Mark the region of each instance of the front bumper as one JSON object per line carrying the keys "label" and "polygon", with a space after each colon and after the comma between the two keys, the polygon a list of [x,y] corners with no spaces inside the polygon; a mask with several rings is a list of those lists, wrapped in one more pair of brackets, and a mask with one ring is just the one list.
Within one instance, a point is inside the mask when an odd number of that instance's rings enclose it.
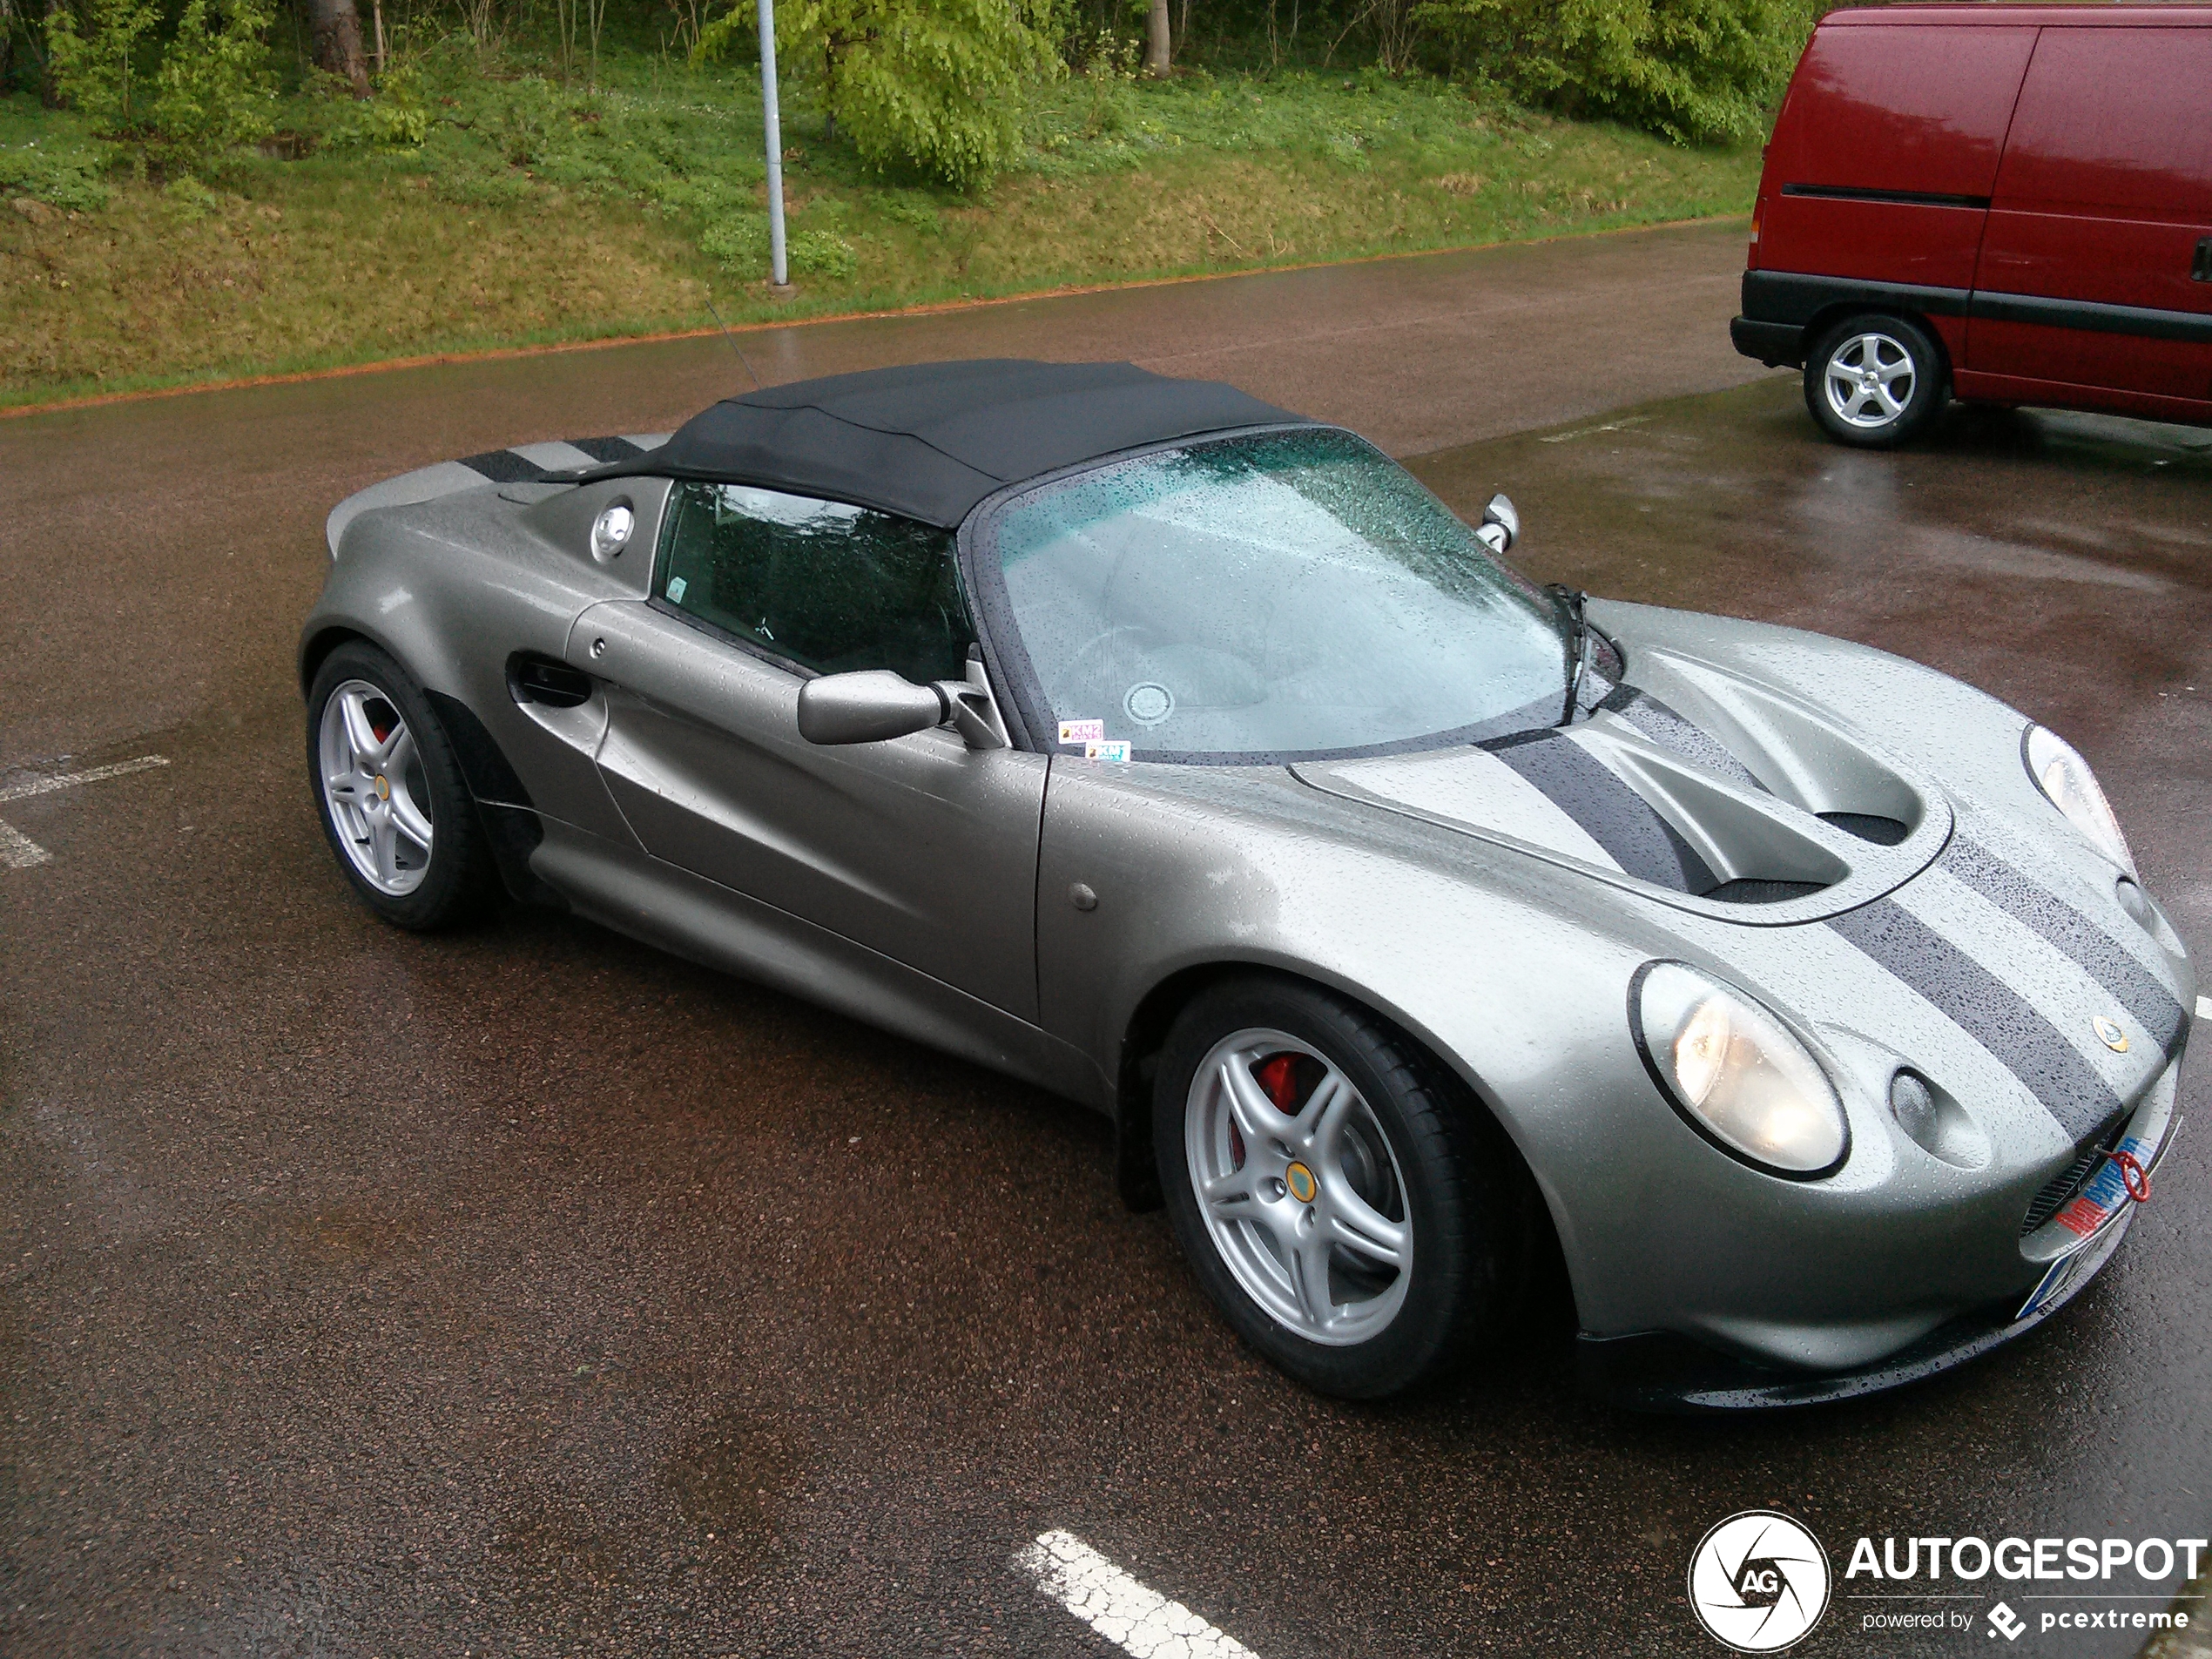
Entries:
{"label": "front bumper", "polygon": [[1680,1414],[1697,1414],[1823,1404],[1859,1397],[1912,1383],[1966,1362],[2032,1330],[2070,1302],[2105,1267],[2133,1222],[2132,1204],[2085,1249],[2067,1259],[2070,1276],[2061,1287],[2023,1316],[2017,1298],[1954,1318],[1907,1347],[1864,1367],[1827,1373],[1785,1372],[1726,1355],[1674,1333],[1653,1332],[1612,1339],[1581,1337],[1577,1345],[1577,1380],[1584,1394],[1631,1409]]}

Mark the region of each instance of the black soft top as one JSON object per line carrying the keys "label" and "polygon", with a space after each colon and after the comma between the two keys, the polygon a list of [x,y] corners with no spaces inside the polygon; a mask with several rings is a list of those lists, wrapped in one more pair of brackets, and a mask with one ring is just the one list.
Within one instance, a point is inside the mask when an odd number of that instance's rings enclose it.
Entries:
{"label": "black soft top", "polygon": [[1304,421],[1222,383],[1161,377],[1127,362],[1062,364],[1000,358],[874,369],[787,384],[720,401],[685,424],[659,448],[582,475],[586,480],[647,475],[745,484],[874,508],[951,529],[978,503],[1002,486],[1138,446],[1239,427]]}

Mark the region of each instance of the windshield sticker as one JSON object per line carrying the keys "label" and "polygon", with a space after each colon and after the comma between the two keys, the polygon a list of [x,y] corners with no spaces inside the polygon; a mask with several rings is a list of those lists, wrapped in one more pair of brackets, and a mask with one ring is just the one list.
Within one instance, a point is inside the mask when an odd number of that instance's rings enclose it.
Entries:
{"label": "windshield sticker", "polygon": [[1174,698],[1167,688],[1155,682],[1144,682],[1131,687],[1124,699],[1124,709],[1131,719],[1143,725],[1150,726],[1162,723],[1174,711]]}
{"label": "windshield sticker", "polygon": [[1130,760],[1130,743],[1125,739],[1113,740],[1092,740],[1086,743],[1084,759],[1126,765]]}
{"label": "windshield sticker", "polygon": [[666,586],[666,596],[671,602],[680,604],[687,586],[687,580],[680,576],[671,578]]}
{"label": "windshield sticker", "polygon": [[1094,743],[1104,740],[1104,721],[1101,718],[1063,720],[1060,722],[1058,740],[1060,744]]}

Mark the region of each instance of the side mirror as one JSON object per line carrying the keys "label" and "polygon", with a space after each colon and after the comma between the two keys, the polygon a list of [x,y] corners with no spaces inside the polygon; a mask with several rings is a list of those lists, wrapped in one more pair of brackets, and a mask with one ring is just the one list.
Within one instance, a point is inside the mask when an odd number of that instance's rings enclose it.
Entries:
{"label": "side mirror", "polygon": [[1521,526],[1517,510],[1508,496],[1500,493],[1494,496],[1486,508],[1480,526],[1476,532],[1477,538],[1495,555],[1504,556],[1520,540]]}
{"label": "side mirror", "polygon": [[809,680],[801,686],[798,702],[798,727],[802,737],[815,745],[833,745],[883,741],[925,731],[944,722],[951,712],[943,696],[933,686],[917,685],[889,670],[871,670],[826,676]]}
{"label": "side mirror", "polygon": [[889,670],[863,671],[826,676],[806,682],[799,690],[797,719],[800,736],[815,745],[837,745],[884,741],[916,733],[950,721],[972,750],[1008,748],[1008,738],[978,663],[971,663],[969,681],[944,680],[920,686]]}

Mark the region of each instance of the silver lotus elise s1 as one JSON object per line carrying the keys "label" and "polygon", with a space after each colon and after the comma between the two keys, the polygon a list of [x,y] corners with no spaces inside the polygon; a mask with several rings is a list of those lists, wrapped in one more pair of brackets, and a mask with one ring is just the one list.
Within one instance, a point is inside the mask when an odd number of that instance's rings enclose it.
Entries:
{"label": "silver lotus elise s1", "polygon": [[372,908],[403,927],[435,928],[508,894],[554,905],[1008,1072],[1111,1116],[1124,1197],[1165,1206],[1199,1280],[1243,1338],[1311,1386],[1343,1396],[1386,1396],[1501,1340],[1533,1277],[1564,1259],[1586,1386],[1624,1402],[1681,1409],[1806,1403],[1883,1388],[1951,1365],[2028,1330],[2076,1293],[2116,1249],[2169,1138],[2195,975],[2086,764],[2065,742],[1981,692],[1883,652],[1803,632],[1536,588],[1503,563],[1518,528],[1503,496],[1472,529],[1367,442],[1233,391],[1119,366],[994,361],[916,366],[789,385],[721,402],[672,434],[535,444],[411,472],[352,496],[330,516],[331,572],[300,642],[313,793],[341,869]]}

